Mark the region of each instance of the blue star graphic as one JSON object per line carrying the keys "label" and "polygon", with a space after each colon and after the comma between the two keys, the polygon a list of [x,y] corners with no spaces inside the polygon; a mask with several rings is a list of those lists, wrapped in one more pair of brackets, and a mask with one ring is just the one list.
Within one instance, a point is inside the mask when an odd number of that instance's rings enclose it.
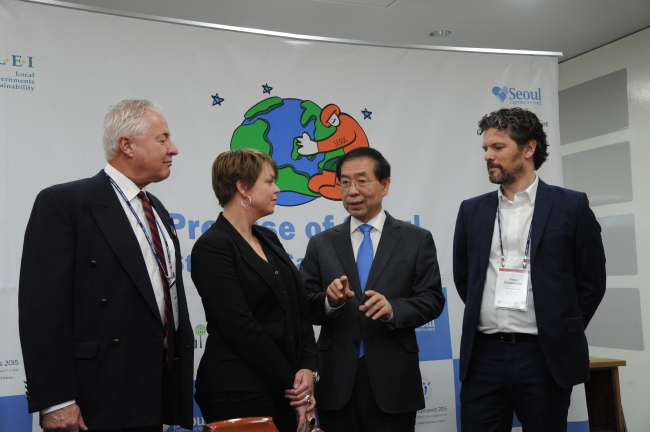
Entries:
{"label": "blue star graphic", "polygon": [[372,120],[371,115],[373,113],[364,108],[365,109],[361,111],[364,116],[363,120],[368,119]]}
{"label": "blue star graphic", "polygon": [[267,93],[270,94],[271,94],[271,90],[273,90],[273,88],[269,86],[267,85],[269,84],[264,84],[263,86],[262,84],[263,90],[263,94]]}
{"label": "blue star graphic", "polygon": [[212,106],[218,105],[221,106],[221,102],[225,101],[224,100],[224,99],[219,97],[217,93],[214,93],[216,94],[211,96],[213,99]]}

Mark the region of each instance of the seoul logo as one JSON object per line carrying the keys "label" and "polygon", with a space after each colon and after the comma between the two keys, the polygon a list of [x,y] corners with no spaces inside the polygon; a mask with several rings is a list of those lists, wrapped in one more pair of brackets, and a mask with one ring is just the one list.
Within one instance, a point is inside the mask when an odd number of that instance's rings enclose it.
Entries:
{"label": "seoul logo", "polygon": [[500,102],[504,102],[508,94],[508,87],[500,87],[496,86],[492,88],[492,93],[498,98]]}
{"label": "seoul logo", "polygon": [[517,90],[516,88],[503,86],[504,87],[494,86],[492,89],[492,94],[502,103],[508,99],[509,103],[515,105],[541,105],[542,97],[541,87],[534,90]]}
{"label": "seoul logo", "polygon": [[[368,137],[356,119],[343,111],[335,104],[328,104],[322,108],[312,101],[288,98],[284,99],[276,96],[265,99],[250,108],[244,115],[244,121],[235,129],[230,142],[231,151],[241,148],[252,148],[260,150],[272,157],[278,166],[279,175],[276,184],[280,189],[277,204],[284,206],[295,206],[305,204],[320,197],[332,200],[341,200],[341,192],[336,180],[335,172],[339,159],[354,148],[369,147]],[[365,109],[361,111],[365,119],[371,119],[371,113]]]}

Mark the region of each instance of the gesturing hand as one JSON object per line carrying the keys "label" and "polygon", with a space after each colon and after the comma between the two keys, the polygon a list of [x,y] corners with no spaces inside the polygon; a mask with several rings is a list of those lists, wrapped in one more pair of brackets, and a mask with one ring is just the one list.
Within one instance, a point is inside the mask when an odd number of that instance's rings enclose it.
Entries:
{"label": "gesturing hand", "polygon": [[334,280],[327,288],[326,293],[329,305],[332,307],[337,307],[346,302],[354,296],[354,292],[349,290],[348,284],[348,280],[347,276],[341,276],[343,277]]}
{"label": "gesturing hand", "polygon": [[385,296],[372,290],[368,290],[363,293],[369,298],[363,305],[359,306],[359,310],[364,313],[368,317],[370,317],[374,320],[381,318],[386,321],[394,311]]}

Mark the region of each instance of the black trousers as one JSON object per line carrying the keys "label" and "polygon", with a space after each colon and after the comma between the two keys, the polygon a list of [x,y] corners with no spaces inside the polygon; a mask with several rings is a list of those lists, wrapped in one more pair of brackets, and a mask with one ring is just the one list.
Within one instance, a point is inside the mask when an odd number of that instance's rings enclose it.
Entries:
{"label": "black trousers", "polygon": [[413,432],[416,418],[416,412],[396,413],[387,413],[381,410],[375,400],[368,375],[365,357],[361,357],[358,363],[357,370],[353,392],[350,399],[342,409],[338,410],[317,409],[320,426],[324,431],[331,432]]}
{"label": "black trousers", "polygon": [[567,418],[572,388],[562,388],[555,381],[551,375],[543,355],[539,341],[535,340],[510,344],[495,340],[484,339],[477,335],[474,346],[470,366],[466,377],[462,384],[460,396],[461,408],[461,432],[511,432],[514,411],[521,423],[524,432],[567,432]]}
{"label": "black trousers", "polygon": [[297,426],[297,421],[294,409],[289,405],[290,401],[284,397],[284,394],[260,393],[255,394],[235,392],[226,394],[207,392],[196,390],[195,399],[202,412],[206,424],[235,418],[258,417],[271,417],[277,429],[281,432],[296,432]]}

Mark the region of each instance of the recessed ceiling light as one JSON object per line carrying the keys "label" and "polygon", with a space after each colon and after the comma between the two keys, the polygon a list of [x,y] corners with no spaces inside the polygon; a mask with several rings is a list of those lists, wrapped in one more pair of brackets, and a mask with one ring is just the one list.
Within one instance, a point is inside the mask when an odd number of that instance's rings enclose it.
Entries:
{"label": "recessed ceiling light", "polygon": [[430,32],[428,36],[439,38],[446,37],[452,35],[454,32],[451,30],[445,29],[441,29],[443,30],[435,30]]}

